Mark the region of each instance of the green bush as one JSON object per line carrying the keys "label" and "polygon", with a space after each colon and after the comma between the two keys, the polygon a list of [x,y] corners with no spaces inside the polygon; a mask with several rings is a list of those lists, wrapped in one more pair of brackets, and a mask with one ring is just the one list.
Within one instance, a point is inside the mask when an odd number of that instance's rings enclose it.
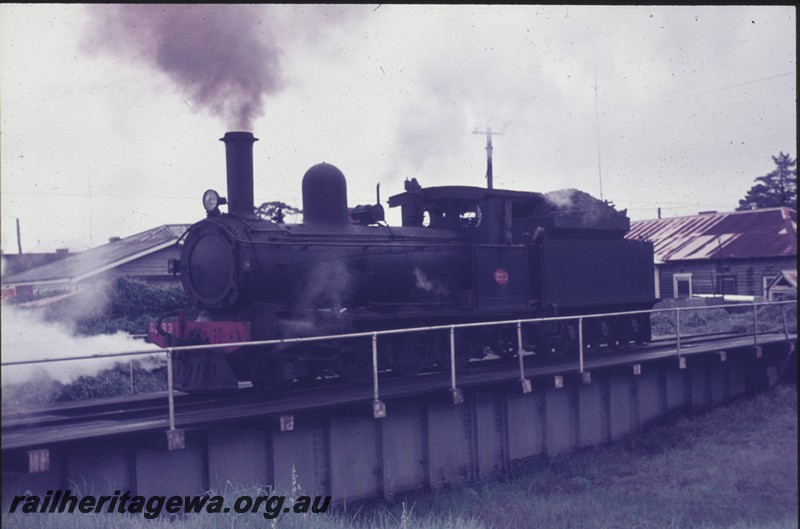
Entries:
{"label": "green bush", "polygon": [[167,390],[166,368],[162,366],[154,367],[146,365],[135,359],[132,364],[133,370],[133,389],[131,385],[131,364],[122,362],[109,369],[104,369],[94,376],[82,376],[72,382],[64,384],[45,376],[35,378],[20,384],[6,384],[2,386],[2,408],[9,409],[43,407],[59,402],[111,397],[137,393],[148,393]]}
{"label": "green bush", "polygon": [[[681,310],[680,325],[682,335],[719,332],[752,333],[753,329],[753,314],[751,306],[740,306],[733,303],[724,307],[688,309]],[[780,306],[759,306],[758,311],[758,322],[759,332],[779,331],[784,329],[784,316],[790,332],[796,332],[797,306],[789,304],[782,310]],[[674,335],[676,331],[675,312],[660,312],[651,315],[651,327],[654,336]]]}
{"label": "green bush", "polygon": [[55,394],[53,401],[58,402],[77,400],[85,400],[124,395],[133,393],[145,393],[166,390],[166,370],[163,366],[155,369],[146,369],[137,361],[133,362],[133,388],[131,388],[131,374],[129,364],[118,364],[112,368],[104,370],[92,377],[82,376],[73,382],[62,386]]}
{"label": "green bush", "polygon": [[193,311],[185,294],[180,286],[159,287],[140,281],[119,276],[109,282],[101,282],[67,299],[48,306],[45,316],[48,320],[61,321],[73,325],[76,332],[84,335],[111,334],[121,331],[133,334],[145,333],[149,323],[166,312],[181,309],[191,316]]}

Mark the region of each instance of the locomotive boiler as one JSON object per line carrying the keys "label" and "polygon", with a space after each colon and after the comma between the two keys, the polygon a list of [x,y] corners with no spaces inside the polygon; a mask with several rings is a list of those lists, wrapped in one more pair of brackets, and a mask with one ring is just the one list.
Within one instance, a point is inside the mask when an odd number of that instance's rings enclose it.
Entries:
{"label": "locomotive boiler", "polygon": [[[222,139],[226,148],[227,198],[210,189],[202,197],[207,217],[190,227],[178,243],[182,246],[180,261],[170,263],[170,269],[180,275],[183,288],[200,313],[196,320],[159,321],[150,326],[149,339],[162,346],[216,344],[475,322],[650,309],[655,302],[652,243],[624,240],[630,219],[604,202],[585,199],[586,194],[552,197],[539,193],[457,186],[423,187],[415,180],[406,180],[404,192],[388,198],[388,206],[401,208],[402,227],[387,226],[381,203],[348,208],[346,179],[338,168],[325,162],[311,167],[302,179],[303,223],[287,224],[279,217],[268,221],[255,215],[253,192],[253,133],[228,131]],[[371,342],[354,339],[259,347],[251,346],[175,353],[175,382],[178,389],[197,390],[237,387],[239,380],[250,380],[256,387],[273,388],[326,375],[337,375],[358,382],[371,376]],[[382,336],[381,367],[409,376],[450,362],[448,333],[430,332]],[[516,352],[516,328],[491,327],[459,330],[456,367],[490,354],[512,358]],[[584,335],[587,348],[650,340],[648,315],[586,319]],[[523,347],[558,358],[577,351],[577,324],[558,321],[523,327]]]}

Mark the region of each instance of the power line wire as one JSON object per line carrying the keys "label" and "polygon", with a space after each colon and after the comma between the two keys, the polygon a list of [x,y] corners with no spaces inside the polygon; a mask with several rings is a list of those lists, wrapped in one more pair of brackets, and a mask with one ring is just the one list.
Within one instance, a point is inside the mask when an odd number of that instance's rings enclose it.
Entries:
{"label": "power line wire", "polygon": [[614,107],[614,111],[622,108],[629,109],[637,109],[652,108],[675,103],[719,92],[743,87],[783,77],[796,75],[796,71],[792,71],[747,81],[740,83],[728,85],[697,92],[688,92],[684,94],[671,97],[658,102],[628,105],[618,105]]}
{"label": "power line wire", "polygon": [[[133,198],[170,199],[191,200],[198,201],[197,197],[161,195],[150,195],[106,194],[92,194],[91,197],[96,198],[115,198],[126,199]],[[2,195],[18,195],[41,196],[70,197],[89,197],[88,193],[67,193],[39,191],[4,191]]]}

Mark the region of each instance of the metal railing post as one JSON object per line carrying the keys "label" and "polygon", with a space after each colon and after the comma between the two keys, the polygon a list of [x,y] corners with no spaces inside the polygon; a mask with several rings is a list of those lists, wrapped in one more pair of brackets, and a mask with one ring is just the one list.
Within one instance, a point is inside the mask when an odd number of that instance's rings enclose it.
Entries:
{"label": "metal railing post", "polygon": [[372,364],[373,385],[374,401],[378,401],[379,399],[378,365],[377,342],[377,334],[373,332],[372,337]]}
{"label": "metal railing post", "polygon": [[578,317],[578,334],[579,356],[579,372],[582,373],[584,372],[584,347],[583,324],[583,317]]}
{"label": "metal railing post", "polygon": [[785,309],[785,305],[781,304],[781,310],[783,325],[785,338],[788,339],[789,337],[788,325],[786,315]]}
{"label": "metal railing post", "polygon": [[133,361],[132,359],[129,363],[129,369],[130,385],[130,389],[131,395],[135,393],[134,372]]}
{"label": "metal railing post", "polygon": [[679,357],[681,352],[680,327],[680,309],[676,307],[676,346],[677,354]]}
{"label": "metal railing post", "polygon": [[519,319],[517,322],[517,333],[518,359],[520,374],[520,380],[524,380],[524,369],[523,352],[522,339],[521,322]]}
{"label": "metal railing post", "polygon": [[173,375],[173,358],[174,350],[171,348],[167,348],[167,367],[168,389],[169,426],[167,433],[167,446],[170,451],[185,448],[185,434],[183,430],[176,430],[175,425],[174,392]]}
{"label": "metal railing post", "polygon": [[754,336],[754,344],[757,348],[758,344],[758,327],[757,308],[757,304],[753,304],[753,316],[754,330],[753,328]]}
{"label": "metal railing post", "polygon": [[521,327],[522,323],[521,320],[517,320],[517,333],[518,357],[520,376],[520,381],[523,393],[530,393],[532,388],[531,387],[531,381],[525,378],[524,365],[523,352],[522,331]]}
{"label": "metal railing post", "polygon": [[384,418],[386,415],[386,408],[384,403],[379,398],[379,384],[378,363],[377,332],[372,332],[372,350],[373,384],[373,418]]}
{"label": "metal railing post", "polygon": [[449,331],[450,339],[450,357],[451,391],[456,392],[456,376],[455,353],[455,327],[451,326]]}
{"label": "metal railing post", "polygon": [[174,396],[173,381],[173,351],[171,348],[167,350],[167,369],[168,397],[169,419],[169,430],[174,432],[175,428]]}
{"label": "metal railing post", "polygon": [[456,386],[456,364],[455,359],[456,355],[455,350],[455,326],[450,325],[450,364],[451,386],[451,392],[454,405],[455,404],[459,404],[463,402],[463,396],[460,390]]}

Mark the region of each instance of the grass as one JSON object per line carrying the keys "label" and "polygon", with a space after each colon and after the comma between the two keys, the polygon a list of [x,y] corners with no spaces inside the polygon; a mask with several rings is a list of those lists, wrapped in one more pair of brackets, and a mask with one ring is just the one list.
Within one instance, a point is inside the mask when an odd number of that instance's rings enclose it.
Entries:
{"label": "grass", "polygon": [[701,416],[686,418],[632,437],[626,442],[584,451],[554,460],[542,468],[533,469],[506,481],[463,489],[441,503],[435,495],[416,505],[417,512],[448,511],[476,517],[486,527],[574,528],[579,527],[635,528],[704,527],[761,527],[765,524],[797,526],[797,401],[795,388],[784,387],[747,401],[742,401]]}
{"label": "grass", "polygon": [[532,463],[513,477],[434,493],[408,495],[391,504],[378,503],[363,505],[327,515],[291,514],[270,522],[259,515],[223,514],[192,515],[180,520],[147,520],[139,516],[107,515],[10,515],[4,512],[3,520],[7,527],[65,528],[92,527],[178,529],[232,527],[318,528],[322,529],[355,528],[488,529],[509,527],[554,529],[569,528],[647,529],[680,528],[718,529],[795,528],[798,520],[797,399],[796,386],[782,386],[768,392],[694,416],[688,416],[635,435],[622,442],[570,454],[547,462]]}

